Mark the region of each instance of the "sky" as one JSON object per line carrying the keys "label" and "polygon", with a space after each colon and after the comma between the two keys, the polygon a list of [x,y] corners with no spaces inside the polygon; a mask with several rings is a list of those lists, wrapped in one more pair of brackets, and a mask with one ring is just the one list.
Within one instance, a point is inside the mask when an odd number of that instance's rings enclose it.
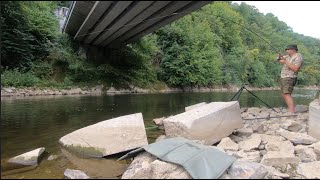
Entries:
{"label": "sky", "polygon": [[270,13],[278,17],[279,20],[285,22],[288,26],[292,28],[294,32],[305,35],[305,36],[309,36],[320,39],[320,1],[232,1],[235,3],[241,4],[241,2],[245,2],[245,3],[256,7],[260,12],[265,14]]}

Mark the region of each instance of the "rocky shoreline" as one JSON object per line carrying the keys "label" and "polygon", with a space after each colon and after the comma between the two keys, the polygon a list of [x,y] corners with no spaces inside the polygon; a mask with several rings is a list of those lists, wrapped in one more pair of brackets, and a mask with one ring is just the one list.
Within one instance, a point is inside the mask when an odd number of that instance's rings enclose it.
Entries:
{"label": "rocky shoreline", "polygon": [[[244,125],[241,129],[236,129],[233,133],[214,144],[210,147],[221,151],[238,159],[224,173],[219,179],[229,179],[233,178],[250,179],[305,179],[320,178],[320,141],[309,135],[308,134],[309,106],[299,105],[296,107],[297,113],[295,116],[289,116],[287,109],[282,107],[274,108],[277,112],[264,107],[241,108],[241,117]],[[158,179],[192,179],[188,172],[180,166],[171,163],[165,162],[148,153],[144,152],[135,157],[127,166],[118,178],[125,179],[141,179],[145,178]],[[75,171],[64,167],[64,176],[73,179],[94,177],[107,178],[103,175],[97,176],[94,171],[86,166],[78,167]],[[153,119],[154,123],[161,129],[164,129],[163,121],[166,117]],[[165,135],[160,135],[156,141],[160,141],[169,138]],[[15,177],[14,175],[2,176],[5,178]],[[196,143],[205,144],[200,140],[195,140]],[[44,161],[51,161],[50,157]],[[67,156],[65,153],[60,156]],[[89,159],[88,162],[94,161]],[[44,163],[39,163],[40,166]]]}
{"label": "rocky shoreline", "polygon": [[[137,87],[132,87],[129,89],[116,89],[113,87],[104,87],[104,85],[99,85],[94,87],[88,88],[89,87],[81,88],[62,89],[42,88],[38,88],[32,87],[26,88],[4,87],[1,88],[1,97],[6,97],[17,96],[21,97],[28,96],[39,96],[62,95],[84,95],[107,94],[139,94],[162,93],[166,93],[187,92],[234,92],[238,91],[241,87],[231,86],[227,87],[207,88],[202,87],[200,88],[188,88],[190,87],[184,88],[167,88],[160,90],[149,89],[145,89]],[[279,90],[279,87],[271,87],[263,88],[251,87],[247,87],[248,90]],[[320,90],[320,86],[309,86],[304,88],[294,87],[296,89]]]}
{"label": "rocky shoreline", "polygon": [[[299,105],[297,114],[293,117],[281,117],[289,114],[285,108],[275,108],[276,112],[270,109],[264,108],[241,108],[241,115],[244,123],[244,127],[237,130],[229,136],[224,138],[217,144],[210,146],[238,159],[219,179],[299,179],[320,178],[320,141],[308,135],[308,107]],[[123,179],[144,178],[164,178],[193,179],[183,168],[176,165],[162,161],[147,153],[142,153],[135,158],[122,177]],[[155,124],[162,125],[160,118],[154,120]],[[160,141],[167,138],[164,134],[155,141]],[[204,144],[200,140],[196,143]],[[276,116],[279,118],[271,118]],[[160,172],[167,172],[164,174]]]}

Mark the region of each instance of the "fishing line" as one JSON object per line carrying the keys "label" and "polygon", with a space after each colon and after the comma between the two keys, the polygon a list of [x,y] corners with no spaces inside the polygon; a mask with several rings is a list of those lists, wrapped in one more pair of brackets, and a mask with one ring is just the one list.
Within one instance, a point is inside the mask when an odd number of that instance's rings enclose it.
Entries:
{"label": "fishing line", "polygon": [[265,42],[276,52],[284,59],[284,58],[280,52],[266,40],[261,36],[248,28],[241,24],[229,19],[218,15],[218,17],[219,17],[221,18],[229,21],[232,22],[241,26],[247,30],[251,32],[260,38]]}

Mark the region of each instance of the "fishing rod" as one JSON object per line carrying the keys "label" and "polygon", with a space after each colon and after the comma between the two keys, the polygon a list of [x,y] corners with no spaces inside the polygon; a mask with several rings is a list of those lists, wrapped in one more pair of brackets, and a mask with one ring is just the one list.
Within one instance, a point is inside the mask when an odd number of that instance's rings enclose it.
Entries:
{"label": "fishing rod", "polygon": [[[251,32],[260,38],[265,42],[276,52],[284,59],[285,59],[279,51],[266,40],[261,36],[248,28],[241,24],[229,19],[218,15],[218,17],[219,17],[226,20],[230,21],[241,26],[247,30]],[[278,58],[277,61],[279,60]]]}

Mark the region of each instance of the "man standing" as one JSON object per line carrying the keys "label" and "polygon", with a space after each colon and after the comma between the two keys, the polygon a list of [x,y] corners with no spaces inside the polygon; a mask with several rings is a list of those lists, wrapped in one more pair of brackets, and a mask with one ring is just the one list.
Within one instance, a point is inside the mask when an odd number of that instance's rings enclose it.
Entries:
{"label": "man standing", "polygon": [[283,65],[281,72],[281,77],[280,81],[282,94],[281,94],[286,103],[288,107],[288,112],[293,113],[295,113],[295,108],[293,98],[291,95],[293,91],[293,89],[297,81],[297,76],[300,69],[303,63],[303,57],[299,52],[298,54],[298,49],[296,44],[291,44],[293,45],[288,45],[286,49],[285,50],[287,54],[286,56],[282,56],[280,53],[278,58],[280,63],[284,64]]}

